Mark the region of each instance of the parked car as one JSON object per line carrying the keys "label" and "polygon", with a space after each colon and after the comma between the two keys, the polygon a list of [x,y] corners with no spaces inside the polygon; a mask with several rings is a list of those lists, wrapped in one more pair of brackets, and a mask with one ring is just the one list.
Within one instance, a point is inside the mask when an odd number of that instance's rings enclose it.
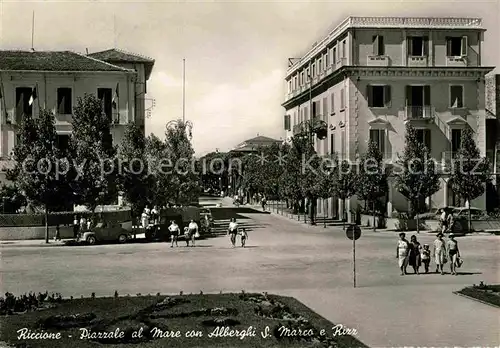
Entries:
{"label": "parked car", "polygon": [[79,235],[77,241],[82,241],[88,243],[89,245],[93,245],[99,242],[110,242],[117,241],[121,243],[125,243],[131,237],[129,232],[125,229],[124,229],[120,223],[112,222],[99,222],[89,231],[84,232]]}
{"label": "parked car", "polygon": [[[468,214],[469,208],[465,207],[458,207],[448,206],[444,207],[432,209],[430,213],[419,214],[419,218],[425,220],[429,219],[434,220],[440,220],[441,210],[446,209],[452,212],[454,217],[453,233],[462,233],[467,232],[468,228]],[[483,210],[475,207],[470,207],[471,215],[471,220],[480,220],[484,219],[488,217],[487,213]]]}

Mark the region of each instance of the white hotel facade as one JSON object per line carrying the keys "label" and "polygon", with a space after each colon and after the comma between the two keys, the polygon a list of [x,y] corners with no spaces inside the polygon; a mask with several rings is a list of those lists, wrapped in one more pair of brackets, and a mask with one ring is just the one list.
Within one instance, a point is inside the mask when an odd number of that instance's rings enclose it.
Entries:
{"label": "white hotel facade", "polygon": [[[316,43],[302,58],[291,59],[285,78],[287,92],[282,106],[286,109],[285,128],[288,137],[299,133],[303,122],[312,118],[326,123],[329,135],[323,140],[315,139],[316,151],[323,156],[336,152],[344,159],[354,161],[366,151],[369,140],[376,141],[387,163],[394,163],[404,148],[406,122],[410,122],[417,130],[420,140],[430,148],[432,156],[438,161],[446,163],[460,147],[461,132],[466,127],[471,127],[475,133],[476,142],[483,156],[489,151],[487,146],[489,134],[487,124],[492,116],[485,111],[485,75],[494,68],[482,66],[482,55],[485,29],[481,26],[481,19],[470,18],[348,17],[321,41]],[[440,191],[428,198],[426,202],[429,208],[451,205],[464,205],[453,192],[446,173],[442,173]],[[407,211],[408,201],[394,189],[392,178],[389,183],[390,188],[386,198],[388,215],[395,211]],[[318,203],[318,213],[340,217],[344,208],[336,197]],[[470,204],[479,208],[486,208],[486,194]],[[350,212],[359,202],[354,198],[347,202],[345,209]]]}

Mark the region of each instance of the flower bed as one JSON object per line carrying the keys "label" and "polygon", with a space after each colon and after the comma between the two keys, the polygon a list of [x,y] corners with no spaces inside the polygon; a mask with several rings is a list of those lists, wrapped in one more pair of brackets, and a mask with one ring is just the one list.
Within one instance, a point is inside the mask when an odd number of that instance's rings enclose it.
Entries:
{"label": "flower bed", "polygon": [[475,284],[471,287],[467,287],[457,292],[459,294],[464,295],[467,297],[478,300],[497,307],[500,307],[500,285],[487,285],[482,282],[478,285]]}
{"label": "flower bed", "polygon": [[[26,328],[34,332],[61,332],[61,340],[39,340],[35,342],[37,347],[95,347],[96,343],[118,347],[142,346],[146,344],[150,347],[268,347],[293,347],[297,348],[316,347],[367,347],[354,337],[346,335],[332,335],[332,324],[292,298],[263,294],[236,294],[182,295],[169,297],[159,296],[120,297],[115,292],[115,297],[63,300],[54,307],[41,312],[35,310],[18,315],[10,315],[3,318],[0,333],[2,340],[9,344],[31,346],[33,341],[17,338],[19,328]],[[280,327],[285,327],[289,330],[311,330],[315,334],[307,337],[285,336],[280,334]],[[98,337],[97,333],[113,333],[118,331],[121,335],[110,337]],[[224,335],[221,327],[225,330],[237,330],[240,334],[232,335]],[[328,333],[322,337],[317,333],[323,328]],[[189,337],[188,333],[197,333],[196,337]],[[260,334],[268,332],[269,336],[265,338]],[[246,332],[250,334],[242,339]],[[82,334],[88,335],[82,339]]]}

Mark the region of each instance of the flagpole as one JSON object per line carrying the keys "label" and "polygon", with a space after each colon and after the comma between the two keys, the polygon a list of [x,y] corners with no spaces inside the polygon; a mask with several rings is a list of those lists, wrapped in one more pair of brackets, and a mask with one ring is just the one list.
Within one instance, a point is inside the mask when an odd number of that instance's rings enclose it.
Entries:
{"label": "flagpole", "polygon": [[185,59],[183,59],[183,108],[182,112],[183,118],[183,122],[185,122]]}
{"label": "flagpole", "polygon": [[32,20],[32,30],[31,47],[32,51],[34,51],[34,30],[35,16],[35,12],[33,9]]}

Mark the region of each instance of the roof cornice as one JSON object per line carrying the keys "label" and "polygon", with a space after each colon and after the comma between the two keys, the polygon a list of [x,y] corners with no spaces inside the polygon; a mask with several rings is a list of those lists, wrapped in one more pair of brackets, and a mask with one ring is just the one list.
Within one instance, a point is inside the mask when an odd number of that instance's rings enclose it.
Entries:
{"label": "roof cornice", "polygon": [[435,30],[444,29],[453,30],[457,29],[468,30],[477,30],[486,31],[482,26],[482,19],[478,18],[462,18],[440,17],[351,17],[345,19],[331,31],[328,35],[318,42],[314,44],[312,48],[301,58],[297,60],[295,64],[289,67],[286,74],[286,78],[302,67],[313,57],[320,53],[332,41],[337,38],[346,31],[351,28],[363,28],[410,29],[422,29]]}

